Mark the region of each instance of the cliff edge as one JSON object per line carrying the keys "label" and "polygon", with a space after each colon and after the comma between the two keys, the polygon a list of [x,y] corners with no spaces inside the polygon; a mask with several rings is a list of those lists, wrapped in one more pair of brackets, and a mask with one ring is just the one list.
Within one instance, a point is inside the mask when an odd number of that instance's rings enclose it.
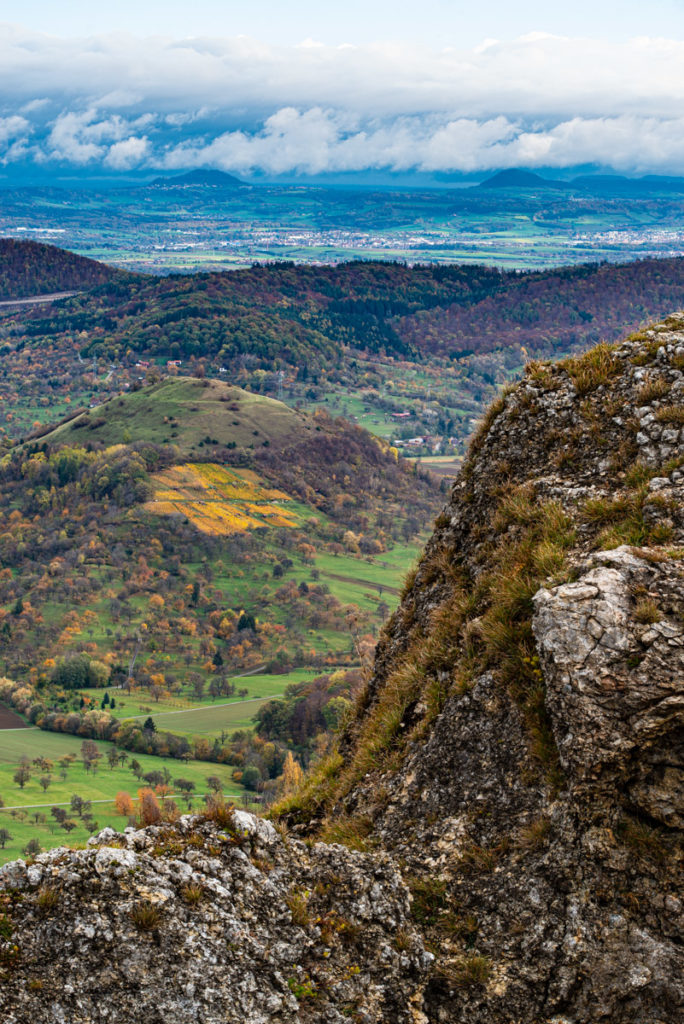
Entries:
{"label": "cliff edge", "polygon": [[684,315],[676,315],[618,346],[602,346],[560,365],[536,364],[490,411],[423,556],[378,646],[375,669],[351,724],[299,793],[278,810],[289,836],[242,812],[221,811],[219,822],[185,818],[174,827],[101,834],[86,851],[56,851],[4,868],[0,1006],[7,1024],[154,1021],[248,1022],[331,1021],[497,1024],[675,1023],[684,1013],[681,874],[684,807],[682,710],[684,705]]}

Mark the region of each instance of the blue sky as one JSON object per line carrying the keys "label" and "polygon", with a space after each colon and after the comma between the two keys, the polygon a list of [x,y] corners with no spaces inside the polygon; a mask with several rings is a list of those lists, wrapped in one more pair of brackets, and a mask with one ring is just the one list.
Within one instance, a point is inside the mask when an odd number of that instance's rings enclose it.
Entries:
{"label": "blue sky", "polygon": [[622,40],[643,35],[683,38],[684,32],[684,5],[676,0],[650,0],[649,4],[635,0],[607,3],[596,0],[575,0],[571,3],[557,4],[536,0],[467,2],[454,0],[347,0],[343,3],[325,3],[320,0],[192,0],[117,0],[110,4],[97,4],[90,0],[68,0],[63,5],[50,0],[24,0],[21,5],[0,3],[0,20],[15,21],[33,30],[61,36],[78,36],[121,31],[141,35],[168,34],[178,37],[202,35],[231,36],[242,34],[276,44],[293,45],[309,38],[330,45],[346,43],[359,44],[396,39],[438,47],[445,45],[474,46],[488,38],[509,39],[535,31],[564,35]]}
{"label": "blue sky", "polygon": [[35,0],[10,5],[0,0],[0,173],[12,175],[26,167],[56,174],[70,168],[86,173],[172,170],[213,166],[244,175],[290,176],[388,171],[400,173],[483,173],[509,166],[556,168],[591,165],[627,173],[684,173],[684,1],[658,0],[650,4],[575,1],[563,11],[542,3],[352,0],[334,5],[309,2],[186,0],[121,0],[109,5],[71,0],[64,5]]}

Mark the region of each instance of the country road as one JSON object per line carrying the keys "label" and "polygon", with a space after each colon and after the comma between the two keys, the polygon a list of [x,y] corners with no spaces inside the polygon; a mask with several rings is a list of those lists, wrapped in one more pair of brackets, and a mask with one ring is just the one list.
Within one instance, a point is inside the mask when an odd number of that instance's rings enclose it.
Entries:
{"label": "country road", "polygon": [[75,296],[82,293],[78,291],[68,291],[27,297],[26,298],[0,301],[0,307],[13,307],[46,303]]}

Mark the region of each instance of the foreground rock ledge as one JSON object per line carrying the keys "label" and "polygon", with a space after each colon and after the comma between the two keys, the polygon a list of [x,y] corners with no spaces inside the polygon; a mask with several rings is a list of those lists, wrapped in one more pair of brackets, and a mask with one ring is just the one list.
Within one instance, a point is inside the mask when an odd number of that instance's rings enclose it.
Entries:
{"label": "foreground rock ledge", "polygon": [[6,1024],[258,1024],[315,1020],[343,1024],[361,1010],[364,1022],[410,1021],[413,994],[431,962],[408,917],[408,892],[388,857],[352,852],[341,846],[284,841],[270,823],[238,810],[223,827],[196,817],[183,817],[176,825],[115,833],[107,828],[84,850],[54,849],[28,865],[20,860],[5,866],[1,873],[7,916],[1,955],[0,1019]]}

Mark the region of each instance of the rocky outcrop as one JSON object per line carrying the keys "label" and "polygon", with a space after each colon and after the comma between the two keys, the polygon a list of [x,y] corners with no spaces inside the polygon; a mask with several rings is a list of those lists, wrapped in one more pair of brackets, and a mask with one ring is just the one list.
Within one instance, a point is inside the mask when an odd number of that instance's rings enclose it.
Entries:
{"label": "rocky outcrop", "polygon": [[575,800],[601,791],[607,801],[616,793],[624,794],[649,820],[680,829],[684,827],[684,752],[682,728],[684,714],[684,565],[678,561],[647,561],[623,547],[595,554],[578,580],[535,594],[533,626],[542,661],[547,703],[562,767],[571,783]]}
{"label": "rocky outcrop", "polygon": [[323,805],[311,796],[305,808],[311,816],[373,821],[373,836],[402,863],[413,890],[414,912],[437,959],[424,988],[423,1012],[433,1022],[673,1022],[684,1016],[681,900],[684,661],[684,472],[684,317],[677,316],[614,349],[603,347],[560,366],[530,366],[525,378],[491,411],[400,607],[382,638],[362,713],[343,739],[341,780]]}
{"label": "rocky outcrop", "polygon": [[183,817],[177,825],[116,833],[107,828],[84,851],[57,849],[41,855],[29,866],[20,860],[4,868],[5,901],[0,959],[4,975],[0,995],[2,1024],[131,1024],[142,1020],[155,1024],[258,1024],[320,1020],[343,1023],[362,1007],[365,1021],[409,1021],[417,982],[430,960],[409,918],[407,890],[387,856],[358,854],[336,845],[307,847],[301,842],[283,840],[271,824],[240,811],[227,815],[222,827],[196,817]]}
{"label": "rocky outcrop", "polygon": [[[676,1024],[684,1015],[681,899],[684,660],[684,316],[676,316],[614,349],[603,346],[558,366],[538,365],[491,410],[402,601],[378,645],[374,672],[353,723],[299,794],[280,810],[291,837],[283,841],[270,825],[244,816],[219,824],[185,819],[175,828],[104,835],[87,851],[60,851],[6,868],[3,1011],[8,1024],[103,1021],[367,1021],[425,1024]],[[356,853],[331,841],[352,839]],[[153,908],[151,928],[140,925]]]}

